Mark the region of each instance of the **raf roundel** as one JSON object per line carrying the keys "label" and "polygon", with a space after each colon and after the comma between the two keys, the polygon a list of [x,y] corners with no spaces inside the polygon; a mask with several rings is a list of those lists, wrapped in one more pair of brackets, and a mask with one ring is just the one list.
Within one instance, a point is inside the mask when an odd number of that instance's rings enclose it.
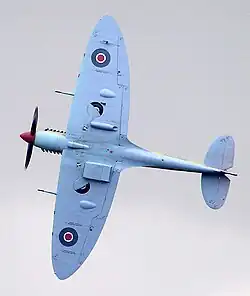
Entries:
{"label": "raf roundel", "polygon": [[64,241],[68,242],[68,243],[72,241],[73,239],[73,234],[71,232],[67,232],[65,233],[63,239],[64,237]]}
{"label": "raf roundel", "polygon": [[69,228],[66,228],[62,229],[59,235],[59,239],[62,245],[67,246],[65,247],[70,247],[76,244],[78,240],[78,234],[75,229],[71,228],[67,227]]}
{"label": "raf roundel", "polygon": [[111,59],[110,54],[108,51],[102,48],[99,48],[94,51],[91,56],[92,63],[97,67],[105,67],[109,64]]}

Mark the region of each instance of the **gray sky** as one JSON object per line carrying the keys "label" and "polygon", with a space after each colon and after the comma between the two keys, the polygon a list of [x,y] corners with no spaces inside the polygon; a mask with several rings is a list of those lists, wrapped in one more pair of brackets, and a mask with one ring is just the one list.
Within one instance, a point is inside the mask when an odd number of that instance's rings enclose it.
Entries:
{"label": "gray sky", "polygon": [[[2,175],[0,220],[2,227],[0,251],[1,261],[1,279],[0,294],[14,296],[73,295],[71,294],[123,296],[128,295],[215,296],[250,295],[250,244],[249,147],[248,124],[250,91],[249,86],[250,48],[249,32],[250,26],[250,4],[248,0],[184,1],[130,1],[48,1],[14,0],[2,3],[0,13],[1,50],[0,69],[2,106],[0,122],[2,127],[1,163]],[[50,127],[64,129],[69,115],[70,98],[53,94],[54,89],[73,91],[82,56],[90,34],[99,17],[107,13],[113,15],[120,25],[126,41],[131,69],[131,103],[129,129],[129,137],[138,144],[149,149],[202,162],[208,147],[215,137],[227,133],[234,136],[236,143],[235,170],[241,175],[233,180],[227,203],[220,211],[212,211],[205,206],[201,196],[199,175],[144,169],[131,169],[124,172],[121,177],[112,210],[102,236],[88,260],[74,276],[62,283],[53,274],[50,251],[54,197],[36,193],[37,187],[55,191],[61,158],[35,150],[28,171],[23,170],[26,146],[19,137],[20,133],[29,130],[33,111],[36,105],[40,107],[39,128]]]}

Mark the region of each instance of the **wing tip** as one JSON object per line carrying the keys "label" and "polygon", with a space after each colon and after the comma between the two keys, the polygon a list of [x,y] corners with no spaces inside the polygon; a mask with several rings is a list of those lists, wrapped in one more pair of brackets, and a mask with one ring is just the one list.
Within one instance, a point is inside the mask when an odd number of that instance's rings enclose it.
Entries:
{"label": "wing tip", "polygon": [[52,255],[52,265],[54,274],[58,279],[62,281],[67,279],[69,278],[80,268],[81,264],[78,262],[74,260],[73,261],[62,258],[57,254],[57,255]]}
{"label": "wing tip", "polygon": [[118,23],[114,17],[114,16],[107,14],[106,14],[101,17],[100,17],[98,22],[97,23],[95,27],[95,30],[99,30],[102,29],[106,30],[115,31],[116,33],[117,29],[119,33],[120,31],[120,25],[119,27]]}
{"label": "wing tip", "polygon": [[77,267],[73,269],[66,267],[68,266],[62,265],[60,263],[60,266],[54,262],[53,263],[53,268],[54,274],[58,279],[62,281],[65,280],[69,279],[79,268],[81,266],[77,266]]}
{"label": "wing tip", "polygon": [[116,22],[115,18],[113,18],[115,17],[111,15],[107,13],[108,14],[104,14],[100,19],[101,20],[107,20]]}

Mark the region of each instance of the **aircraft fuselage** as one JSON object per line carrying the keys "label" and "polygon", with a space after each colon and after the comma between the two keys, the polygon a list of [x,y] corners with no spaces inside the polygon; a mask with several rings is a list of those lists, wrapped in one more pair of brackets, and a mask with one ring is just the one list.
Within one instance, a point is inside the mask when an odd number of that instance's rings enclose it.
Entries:
{"label": "aircraft fuselage", "polygon": [[115,159],[122,164],[122,168],[130,167],[132,162],[134,167],[137,162],[138,167],[148,167],[161,169],[182,171],[198,173],[202,173],[217,174],[221,173],[226,174],[232,174],[222,170],[195,163],[190,161],[183,160],[156,153],[140,148],[128,141],[122,146],[105,143],[84,143],[68,141],[64,132],[58,132],[50,130],[46,130],[44,131],[37,131],[34,139],[32,139],[31,135],[27,132],[20,135],[21,138],[28,143],[34,140],[34,145],[44,151],[61,154],[65,148],[77,149],[81,149],[85,152],[83,153],[92,154],[94,150],[100,156]]}

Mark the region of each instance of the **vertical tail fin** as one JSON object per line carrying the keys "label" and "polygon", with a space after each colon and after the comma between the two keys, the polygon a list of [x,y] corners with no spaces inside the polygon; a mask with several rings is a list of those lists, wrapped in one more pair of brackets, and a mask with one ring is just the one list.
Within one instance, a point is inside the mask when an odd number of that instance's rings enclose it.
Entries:
{"label": "vertical tail fin", "polygon": [[[230,179],[223,174],[219,175],[214,175],[202,174],[201,179],[201,186],[203,197],[206,203],[209,207],[213,209],[217,209],[221,208],[224,204],[229,190],[230,183]],[[209,149],[205,157],[204,163],[209,166],[223,170],[227,170],[233,167],[234,162],[235,146],[235,142],[231,136],[221,136],[216,139],[212,144]]]}

